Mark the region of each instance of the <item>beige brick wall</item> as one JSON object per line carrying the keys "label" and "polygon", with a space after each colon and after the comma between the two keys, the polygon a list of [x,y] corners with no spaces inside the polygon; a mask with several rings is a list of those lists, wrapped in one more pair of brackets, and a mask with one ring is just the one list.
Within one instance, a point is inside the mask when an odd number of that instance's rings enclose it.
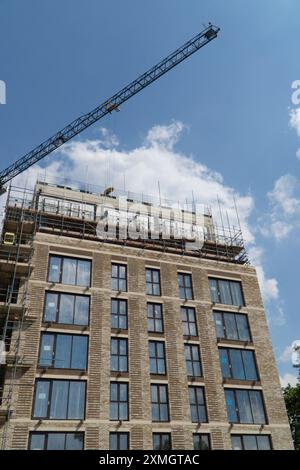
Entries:
{"label": "beige brick wall", "polygon": [[[13,416],[9,423],[8,447],[18,449],[27,448],[29,430],[81,430],[85,432],[85,448],[90,449],[108,449],[109,431],[119,431],[130,432],[130,445],[132,449],[152,449],[152,432],[171,432],[173,449],[192,449],[192,432],[210,433],[212,449],[231,449],[230,433],[271,433],[274,449],[292,449],[292,442],[268,329],[255,272],[252,267],[162,253],[55,236],[37,234],[34,259],[34,269],[29,282],[30,301],[29,310],[32,318],[24,332],[24,352],[30,359],[33,365],[18,373]],[[45,291],[50,289],[63,292],[85,293],[91,296],[90,327],[86,332],[90,337],[87,382],[86,418],[83,422],[69,421],[31,420],[34,383],[38,375],[37,360]],[[262,427],[254,425],[230,425],[228,421],[214,325],[208,281],[208,275],[239,279],[242,283],[247,305],[240,310],[248,315],[269,423]],[[47,282],[48,252],[87,257],[93,261],[91,289],[59,285],[54,286]],[[204,379],[198,384],[204,386],[209,421],[200,425],[191,422],[188,394],[188,385],[193,383],[187,378],[184,354],[184,344],[187,340],[200,345]],[[150,377],[149,368],[148,340],[155,337],[147,332],[146,301],[163,302],[165,332],[159,339],[165,342],[167,357],[167,376],[160,379]],[[111,298],[119,295],[111,290],[111,262],[126,263],[128,268],[128,292],[122,293],[118,297],[128,299],[128,332],[111,333],[110,318]],[[177,271],[192,272],[194,299],[185,303],[196,308],[199,338],[189,340],[183,339],[180,310],[181,302],[178,292]],[[128,422],[118,423],[109,421],[109,380],[129,381],[130,408],[130,418]],[[125,377],[110,377],[110,334],[128,337],[129,355],[129,374]],[[151,423],[150,383],[168,383],[170,415],[170,423]],[[155,298],[145,296],[145,266],[156,266],[160,269],[162,284],[162,297]],[[56,376],[54,372],[47,372],[47,377]],[[222,310],[234,311],[234,309],[222,306]]]}

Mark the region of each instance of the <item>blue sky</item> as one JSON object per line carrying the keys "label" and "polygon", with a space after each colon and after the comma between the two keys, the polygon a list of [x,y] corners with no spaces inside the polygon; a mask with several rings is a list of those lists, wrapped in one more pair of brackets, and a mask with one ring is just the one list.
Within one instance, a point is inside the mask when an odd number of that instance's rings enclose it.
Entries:
{"label": "blue sky", "polygon": [[[123,158],[134,155],[133,161],[141,155],[150,129],[167,130],[177,143],[169,148],[178,164],[182,155],[209,169],[200,174],[199,184],[213,177],[215,171],[222,180],[218,189],[226,195],[230,187],[246,204],[245,223],[256,239],[251,247],[261,274],[274,347],[281,376],[294,373],[286,349],[294,339],[300,339],[298,305],[298,281],[300,277],[300,265],[297,261],[299,251],[300,199],[299,159],[295,156],[300,143],[300,117],[294,113],[294,128],[290,123],[290,112],[298,113],[291,101],[291,83],[300,78],[299,61],[299,28],[300,6],[298,0],[226,0],[188,0],[143,0],[91,0],[84,2],[77,0],[28,0],[24,2],[13,0],[0,0],[0,79],[5,81],[7,89],[7,103],[0,106],[0,143],[1,169],[6,166],[83,112],[87,112],[198,32],[208,20],[221,27],[220,37],[122,107],[121,112],[113,114],[81,135],[68,150],[48,157],[40,166],[62,165],[71,159],[79,174],[85,164],[91,174],[96,160],[92,157],[84,162],[86,147],[82,143],[87,139],[96,141],[114,133],[120,142],[118,146],[110,142],[110,151],[102,158]],[[167,192],[172,188],[172,183],[162,176]],[[107,167],[98,169],[100,177],[107,173]],[[139,171],[149,171],[145,160]],[[166,153],[156,151],[155,155],[164,158]],[[144,159],[151,158],[151,152],[142,154]],[[157,162],[158,175],[162,170]],[[134,180],[130,189],[135,190]],[[149,183],[149,192],[154,191]]]}

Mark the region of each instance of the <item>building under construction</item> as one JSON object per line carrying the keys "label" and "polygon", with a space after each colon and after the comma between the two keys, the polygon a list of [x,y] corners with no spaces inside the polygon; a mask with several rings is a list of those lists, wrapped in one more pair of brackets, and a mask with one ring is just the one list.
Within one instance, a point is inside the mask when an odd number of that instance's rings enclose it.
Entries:
{"label": "building under construction", "polygon": [[[248,262],[240,228],[217,227],[209,210],[204,211],[202,245],[193,250],[185,230],[198,224],[193,206],[172,212],[169,237],[161,237],[161,229],[169,201],[156,201],[148,197],[91,187],[39,182],[31,190],[11,186],[8,192],[1,239],[0,264],[0,332],[3,339],[0,372],[0,442],[3,449],[292,449],[292,440],[255,270]],[[143,231],[143,236],[121,237],[123,226],[135,218],[136,233]],[[138,212],[119,210],[121,203],[139,204]],[[108,220],[113,220],[116,232],[110,237]],[[148,233],[151,223],[157,236],[151,238]],[[181,231],[181,237],[174,237],[174,226]],[[105,232],[99,233],[99,223]],[[180,217],[185,214],[184,226]]]}

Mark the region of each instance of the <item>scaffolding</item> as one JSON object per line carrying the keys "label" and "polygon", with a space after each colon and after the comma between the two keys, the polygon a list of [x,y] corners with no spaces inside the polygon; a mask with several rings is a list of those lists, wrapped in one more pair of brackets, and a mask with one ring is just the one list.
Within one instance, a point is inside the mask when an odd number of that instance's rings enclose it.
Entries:
{"label": "scaffolding", "polygon": [[15,396],[19,380],[23,372],[31,365],[22,353],[23,347],[23,336],[30,317],[28,313],[28,283],[32,267],[33,243],[36,227],[36,216],[29,219],[26,213],[26,190],[23,190],[22,202],[18,210],[18,216],[13,218],[9,216],[10,210],[12,187],[10,186],[8,191],[0,245],[0,272],[1,276],[0,295],[0,338],[2,346],[0,369],[0,422],[1,426],[0,445],[1,450],[6,449],[9,436],[9,429],[15,402]]}

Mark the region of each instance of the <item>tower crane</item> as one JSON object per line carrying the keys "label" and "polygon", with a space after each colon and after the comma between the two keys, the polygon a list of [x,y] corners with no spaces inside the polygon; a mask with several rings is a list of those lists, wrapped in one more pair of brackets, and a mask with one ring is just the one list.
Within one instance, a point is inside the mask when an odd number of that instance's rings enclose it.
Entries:
{"label": "tower crane", "polygon": [[45,157],[71,139],[105,116],[115,111],[119,110],[119,106],[151,84],[188,57],[217,37],[220,28],[209,23],[207,27],[194,37],[158,63],[91,111],[80,116],[62,129],[6,168],[0,172],[0,195],[6,191],[4,185],[12,179]]}

